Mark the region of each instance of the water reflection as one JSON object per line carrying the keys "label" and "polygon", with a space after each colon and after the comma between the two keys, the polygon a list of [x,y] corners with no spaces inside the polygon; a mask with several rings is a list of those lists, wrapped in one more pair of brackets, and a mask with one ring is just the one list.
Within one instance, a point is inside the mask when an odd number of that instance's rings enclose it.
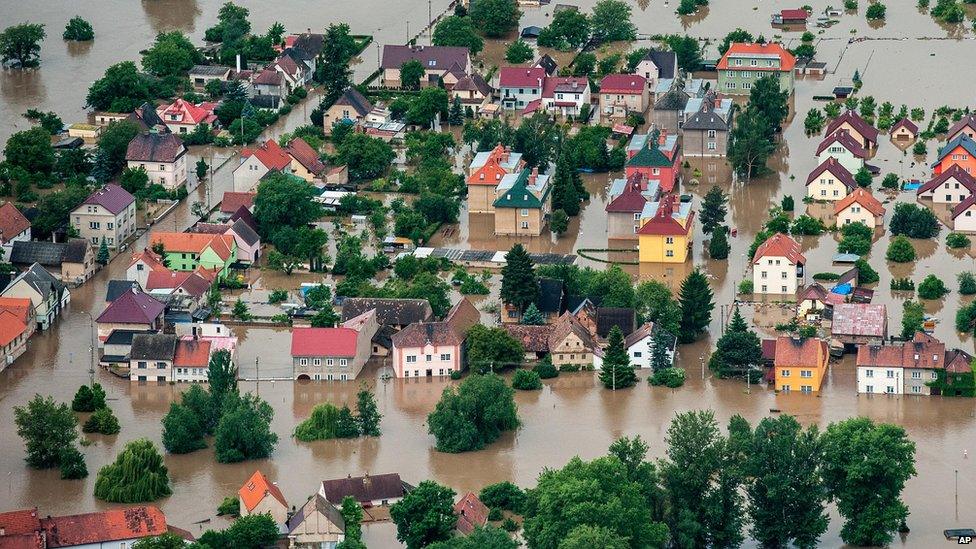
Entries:
{"label": "water reflection", "polygon": [[161,33],[173,30],[180,30],[187,33],[194,33],[196,18],[202,13],[197,0],[141,0],[141,5],[151,28],[156,33]]}

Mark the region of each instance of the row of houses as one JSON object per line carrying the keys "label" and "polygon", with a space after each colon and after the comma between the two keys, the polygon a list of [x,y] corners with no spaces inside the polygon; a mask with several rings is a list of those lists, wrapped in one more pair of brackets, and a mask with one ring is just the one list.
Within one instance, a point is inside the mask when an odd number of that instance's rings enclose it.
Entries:
{"label": "row of houses", "polygon": [[43,516],[36,507],[11,511],[0,512],[0,547],[12,549],[89,549],[98,547],[128,548],[140,540],[171,534],[187,543],[196,540],[190,532],[169,524],[164,513],[156,506],[136,506],[72,515]]}

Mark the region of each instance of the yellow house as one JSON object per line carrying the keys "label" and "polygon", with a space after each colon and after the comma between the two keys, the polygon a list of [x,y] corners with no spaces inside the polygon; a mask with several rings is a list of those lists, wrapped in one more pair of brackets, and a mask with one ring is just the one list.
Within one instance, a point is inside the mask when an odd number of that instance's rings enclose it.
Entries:
{"label": "yellow house", "polygon": [[804,338],[783,336],[777,339],[774,362],[775,376],[775,390],[783,392],[799,392],[808,393],[819,392],[826,374],[829,357],[827,345],[823,340],[812,338]]}
{"label": "yellow house", "polygon": [[640,215],[641,226],[637,233],[638,237],[639,259],[640,263],[684,263],[690,254],[692,242],[691,237],[691,230],[694,214],[689,203],[677,203],[675,195],[666,195],[658,202],[648,202]]}
{"label": "yellow house", "polygon": [[808,177],[806,184],[808,197],[815,200],[836,201],[843,199],[858,186],[853,176],[837,159],[831,156],[821,163]]}

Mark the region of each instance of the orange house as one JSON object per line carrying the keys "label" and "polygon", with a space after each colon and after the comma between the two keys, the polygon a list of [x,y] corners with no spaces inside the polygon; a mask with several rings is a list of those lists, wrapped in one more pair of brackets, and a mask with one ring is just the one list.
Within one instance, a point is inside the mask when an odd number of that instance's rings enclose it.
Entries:
{"label": "orange house", "polygon": [[796,391],[806,393],[819,392],[826,374],[829,357],[827,345],[823,340],[812,338],[804,338],[783,336],[776,339],[776,348],[774,361],[775,377],[775,391],[792,392]]}
{"label": "orange house", "polygon": [[471,165],[466,181],[468,192],[468,208],[470,213],[494,213],[493,203],[497,198],[497,187],[504,176],[521,170],[524,165],[520,153],[512,153],[509,147],[503,147],[499,144],[489,152],[478,153]]}
{"label": "orange house", "polygon": [[962,133],[940,150],[937,160],[932,166],[934,175],[940,175],[953,165],[957,165],[971,175],[976,176],[976,140],[963,133]]}

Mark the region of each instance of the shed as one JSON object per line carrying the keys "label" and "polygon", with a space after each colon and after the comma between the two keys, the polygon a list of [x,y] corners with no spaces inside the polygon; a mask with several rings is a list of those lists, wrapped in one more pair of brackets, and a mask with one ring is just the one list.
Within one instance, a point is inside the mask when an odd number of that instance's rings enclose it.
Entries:
{"label": "shed", "polygon": [[537,39],[542,31],[542,27],[534,26],[530,25],[522,29],[520,34],[521,38],[526,39]]}

